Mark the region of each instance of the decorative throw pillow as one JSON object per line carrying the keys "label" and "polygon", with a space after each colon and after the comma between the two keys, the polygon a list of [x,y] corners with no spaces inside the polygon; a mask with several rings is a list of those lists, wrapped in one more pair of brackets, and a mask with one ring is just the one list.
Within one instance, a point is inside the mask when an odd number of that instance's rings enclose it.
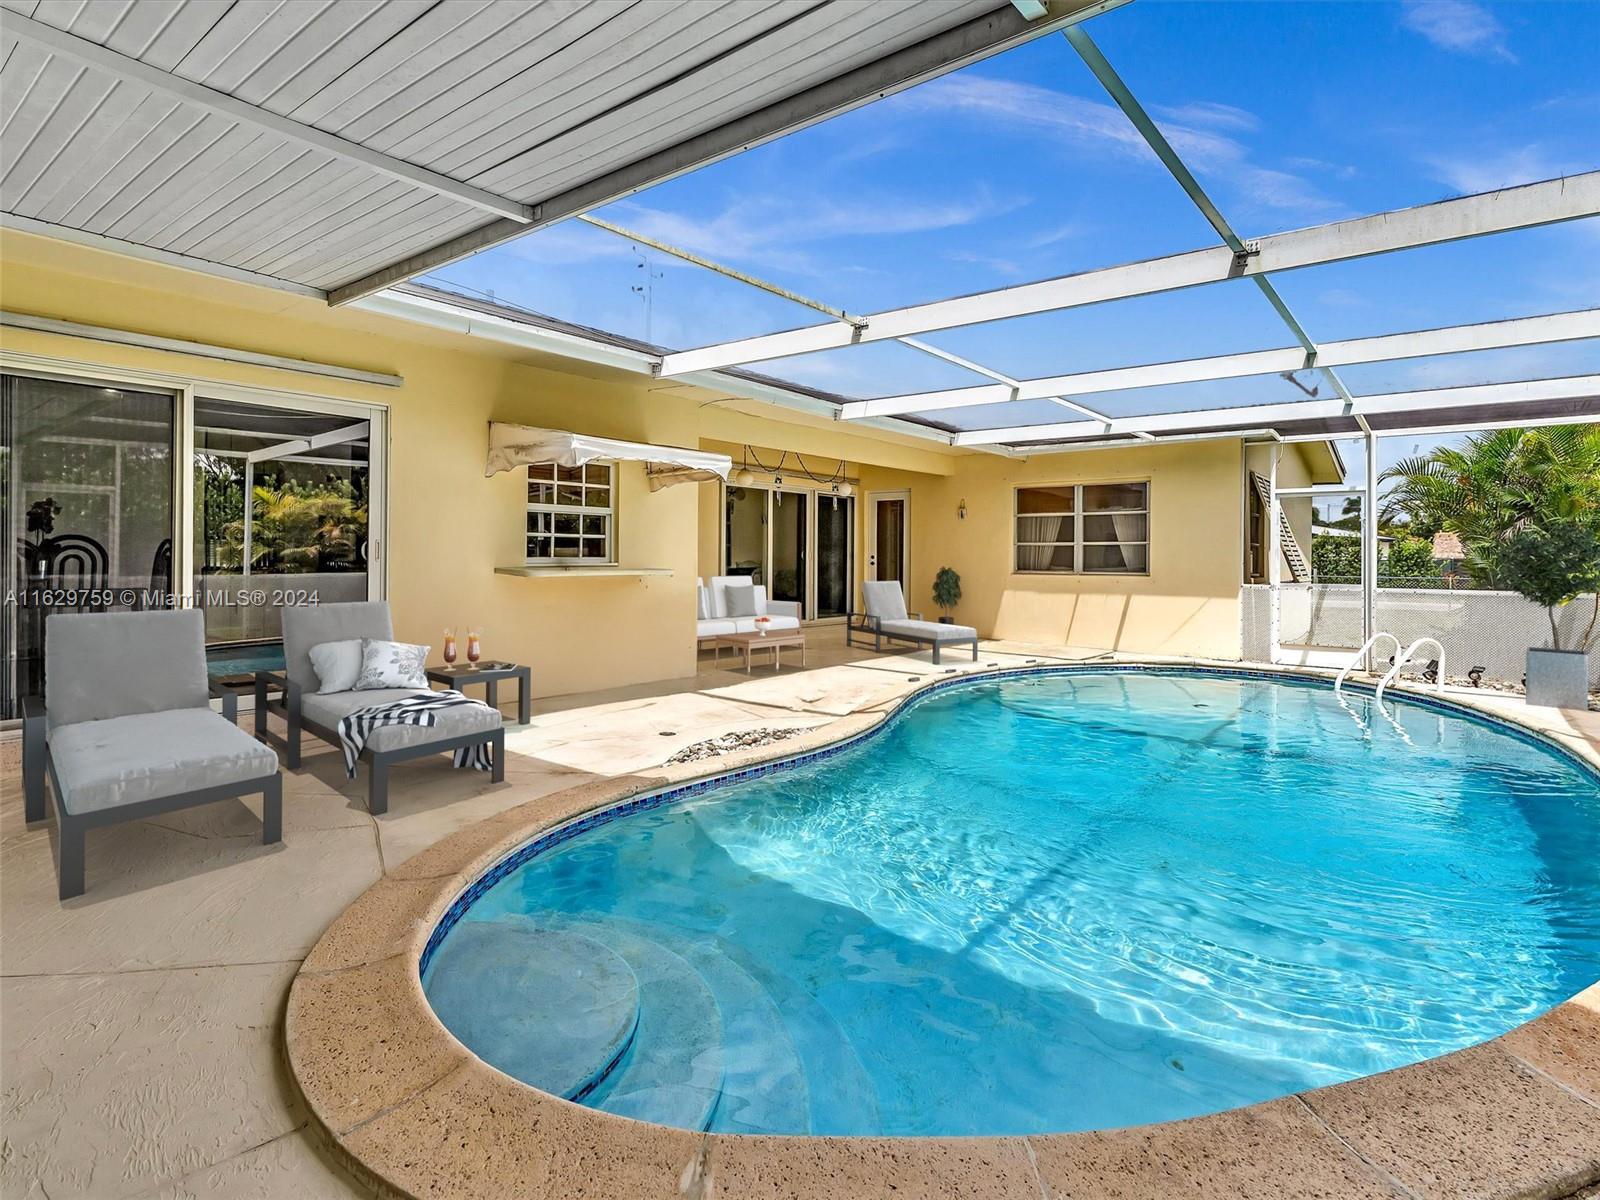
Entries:
{"label": "decorative throw pillow", "polygon": [[727,609],[727,616],[731,618],[748,618],[758,616],[757,611],[754,586],[749,584],[743,585],[730,585],[725,587],[725,601]]}
{"label": "decorative throw pillow", "polygon": [[319,681],[318,694],[324,694],[348,691],[356,688],[363,661],[362,638],[317,644],[309,649],[308,655]]}
{"label": "decorative throw pillow", "polygon": [[425,689],[429,686],[425,673],[425,665],[430,646],[369,639],[361,639],[361,671],[354,688],[358,690],[404,688]]}

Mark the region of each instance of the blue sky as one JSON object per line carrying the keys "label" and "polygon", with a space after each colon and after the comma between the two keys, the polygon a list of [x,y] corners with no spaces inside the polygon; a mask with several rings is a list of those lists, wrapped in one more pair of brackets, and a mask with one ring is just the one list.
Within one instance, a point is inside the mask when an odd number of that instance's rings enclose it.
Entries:
{"label": "blue sky", "polygon": [[[1454,0],[1389,3],[1137,1],[1086,26],[1239,231],[1247,237],[1600,167],[1600,4],[1581,0],[1494,4]],[[597,214],[854,311],[870,311],[1212,245],[1216,237],[1058,34],[608,206]],[[1600,305],[1600,217],[1576,223],[1277,276],[1279,287],[1314,336],[1323,340]],[[449,267],[433,277],[554,315],[680,348],[815,322],[817,314],[570,221]],[[1291,341],[1254,287],[1242,282],[933,334],[927,340],[1020,377],[1285,345]],[[761,370],[862,398],[983,381],[897,344],[878,344],[761,364]],[[1346,369],[1356,392],[1600,371],[1600,344],[1579,344]],[[1092,402],[1113,413],[1299,398],[1292,386],[1272,377],[1107,395]],[[1061,419],[1048,401],[1013,406],[1011,421]]]}

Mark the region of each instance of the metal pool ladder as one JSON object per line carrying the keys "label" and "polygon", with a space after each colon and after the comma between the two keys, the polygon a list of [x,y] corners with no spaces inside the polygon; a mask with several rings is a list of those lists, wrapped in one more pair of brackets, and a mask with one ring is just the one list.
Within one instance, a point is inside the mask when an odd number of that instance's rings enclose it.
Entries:
{"label": "metal pool ladder", "polygon": [[1397,662],[1401,659],[1401,645],[1394,634],[1381,630],[1367,640],[1337,675],[1334,688],[1336,695],[1341,693],[1342,685],[1350,672],[1365,660],[1366,656],[1380,640],[1387,639],[1393,643]]}
{"label": "metal pool ladder", "polygon": [[1442,695],[1446,676],[1444,647],[1437,639],[1430,637],[1422,637],[1415,641],[1396,657],[1394,664],[1378,685],[1376,695],[1376,702],[1381,712],[1384,689],[1393,681],[1419,648],[1425,644],[1431,644],[1438,652],[1438,668],[1435,684],[1436,691]]}

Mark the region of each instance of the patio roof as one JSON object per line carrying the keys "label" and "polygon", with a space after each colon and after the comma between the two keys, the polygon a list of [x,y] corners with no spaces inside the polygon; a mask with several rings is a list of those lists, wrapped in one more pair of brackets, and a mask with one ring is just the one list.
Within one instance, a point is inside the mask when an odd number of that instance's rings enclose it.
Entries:
{"label": "patio roof", "polygon": [[8,151],[1,188],[5,224],[343,303],[1025,41],[1125,0],[1062,0],[1015,6],[1005,0],[878,0],[869,6],[840,0],[696,0],[692,3],[495,4],[474,0],[446,3],[218,4],[208,0],[135,0],[77,5],[35,0],[0,0],[0,90]]}
{"label": "patio roof", "polygon": [[[1239,234],[1087,32],[1087,19],[1125,0],[850,4],[835,0],[503,6],[485,4],[281,6],[264,15],[253,6],[146,0],[79,6],[0,0],[6,128],[5,224],[528,345],[659,377],[661,384],[705,387],[986,453],[1020,454],[1215,437],[1300,440],[1600,419],[1600,376],[1589,374],[1357,395],[1338,374],[1341,367],[1600,339],[1600,308],[1321,342],[1303,325],[1275,284],[1276,274],[1585,219],[1600,215],[1600,170],[1258,237]],[[865,314],[807,296],[586,213],[609,201],[1054,30],[1058,31],[1219,239],[1199,249]],[[661,347],[504,305],[405,284],[413,276],[571,216],[825,316],[805,327],[691,348]],[[1259,290],[1287,332],[1284,346],[1022,379],[923,340],[922,335],[1233,282]],[[840,395],[749,370],[749,365],[819,352],[855,353],[874,342],[928,356],[988,382],[892,395]],[[1247,405],[1250,379],[1285,375],[1307,398]],[[1197,404],[1183,386],[1241,380],[1239,404]],[[1096,398],[1137,389],[1171,389],[1138,409]],[[1302,371],[1322,376],[1327,396],[1295,379]]]}

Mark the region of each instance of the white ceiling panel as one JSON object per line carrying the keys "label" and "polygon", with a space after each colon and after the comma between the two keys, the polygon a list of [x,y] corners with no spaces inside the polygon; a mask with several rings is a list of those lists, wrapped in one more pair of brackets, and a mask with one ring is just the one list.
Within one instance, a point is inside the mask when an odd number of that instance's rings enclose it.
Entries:
{"label": "white ceiling panel", "polygon": [[293,291],[338,291],[338,303],[572,214],[1091,15],[1124,0],[1050,0],[1048,15],[1030,23],[1006,0],[767,0],[446,0],[0,0],[0,219],[33,230],[226,274],[245,272]]}

